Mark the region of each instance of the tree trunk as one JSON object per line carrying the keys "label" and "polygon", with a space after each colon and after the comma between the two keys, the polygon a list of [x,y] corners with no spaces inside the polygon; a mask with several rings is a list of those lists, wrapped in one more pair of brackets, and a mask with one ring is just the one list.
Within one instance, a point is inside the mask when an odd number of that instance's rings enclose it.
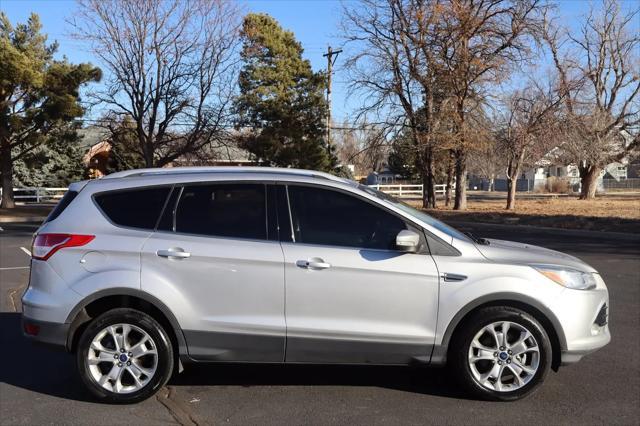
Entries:
{"label": "tree trunk", "polygon": [[13,177],[13,168],[11,154],[11,148],[8,142],[3,141],[0,150],[0,169],[2,189],[2,200],[0,204],[0,208],[14,208],[15,206],[12,177]]}
{"label": "tree trunk", "polygon": [[451,204],[452,186],[453,181],[454,169],[453,153],[450,153],[448,162],[447,167],[447,172],[445,192],[445,206],[449,206]]}
{"label": "tree trunk", "polygon": [[520,172],[525,156],[526,151],[523,148],[517,156],[510,157],[507,168],[507,180],[508,190],[507,203],[506,210],[515,210],[516,193],[517,187],[517,182]]}
{"label": "tree trunk", "polygon": [[435,186],[434,171],[433,152],[432,148],[429,147],[425,149],[423,164],[422,182],[423,184],[423,208],[436,208],[436,201]]}
{"label": "tree trunk", "polygon": [[588,199],[594,199],[596,195],[597,185],[597,181],[599,176],[601,172],[601,168],[591,165],[592,166],[581,167],[579,168],[580,172],[581,182],[581,191],[579,199],[583,200]]}
{"label": "tree trunk", "polygon": [[455,195],[454,210],[466,210],[467,206],[466,189],[466,154],[463,149],[456,151],[455,174],[456,179],[455,186]]}
{"label": "tree trunk", "polygon": [[517,178],[518,174],[516,174],[515,178],[508,176],[507,180],[508,192],[507,197],[507,201],[506,210],[515,210],[516,191],[517,187]]}

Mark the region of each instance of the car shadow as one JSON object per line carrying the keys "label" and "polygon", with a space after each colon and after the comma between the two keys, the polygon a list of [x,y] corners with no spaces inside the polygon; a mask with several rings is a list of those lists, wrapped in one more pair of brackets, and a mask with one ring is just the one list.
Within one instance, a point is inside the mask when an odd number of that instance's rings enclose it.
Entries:
{"label": "car shadow", "polygon": [[[174,376],[168,384],[175,386],[204,386],[229,385],[246,387],[261,386],[364,386],[385,388],[415,393],[457,398],[467,398],[452,384],[446,369],[418,367],[372,366],[256,364],[189,364],[182,373]],[[10,350],[11,361],[0,363],[0,381],[12,386],[51,396],[81,401],[93,401],[90,394],[86,391],[76,371],[74,356],[30,341],[22,335],[20,313],[4,312],[0,314],[0,347]]]}

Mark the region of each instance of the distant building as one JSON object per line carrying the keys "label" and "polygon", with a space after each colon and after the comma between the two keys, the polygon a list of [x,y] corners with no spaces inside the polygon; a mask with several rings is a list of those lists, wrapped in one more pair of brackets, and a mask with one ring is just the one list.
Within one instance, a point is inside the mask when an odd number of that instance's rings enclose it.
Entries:
{"label": "distant building", "polygon": [[[201,152],[189,154],[179,158],[165,167],[192,166],[249,166],[260,165],[260,162],[252,159],[249,152],[236,146],[219,144],[221,145],[205,147]],[[107,172],[107,167],[112,146],[109,142],[108,133],[100,128],[94,127],[91,127],[80,130],[81,137],[80,146],[86,150],[83,160],[84,164],[87,169],[90,178],[98,178],[104,176]]]}
{"label": "distant building", "polygon": [[386,166],[382,171],[378,172],[376,171],[369,173],[366,179],[366,185],[376,185],[395,184],[396,180],[400,178],[400,176],[395,174],[390,170]]}

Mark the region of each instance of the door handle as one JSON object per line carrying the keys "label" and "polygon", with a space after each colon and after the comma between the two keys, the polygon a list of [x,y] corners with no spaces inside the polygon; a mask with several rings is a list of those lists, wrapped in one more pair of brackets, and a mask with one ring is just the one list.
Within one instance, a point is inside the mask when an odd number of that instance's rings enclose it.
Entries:
{"label": "door handle", "polygon": [[315,257],[307,260],[300,260],[296,261],[296,266],[307,269],[318,270],[331,268],[331,264],[324,262],[324,260],[320,258]]}
{"label": "door handle", "polygon": [[459,282],[463,281],[467,279],[467,276],[458,274],[447,273],[443,273],[442,272],[441,277],[445,282]]}
{"label": "door handle", "polygon": [[191,257],[191,253],[185,251],[181,248],[169,248],[171,249],[163,250],[157,250],[156,254],[158,255],[156,256],[163,257],[172,259],[183,259]]}

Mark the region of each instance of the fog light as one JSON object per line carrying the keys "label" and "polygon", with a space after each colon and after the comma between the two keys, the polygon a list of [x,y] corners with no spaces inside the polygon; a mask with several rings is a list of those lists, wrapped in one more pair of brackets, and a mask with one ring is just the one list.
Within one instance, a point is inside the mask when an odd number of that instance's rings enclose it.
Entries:
{"label": "fog light", "polygon": [[38,325],[27,323],[25,323],[24,328],[24,329],[27,335],[37,336],[39,332],[40,328]]}

